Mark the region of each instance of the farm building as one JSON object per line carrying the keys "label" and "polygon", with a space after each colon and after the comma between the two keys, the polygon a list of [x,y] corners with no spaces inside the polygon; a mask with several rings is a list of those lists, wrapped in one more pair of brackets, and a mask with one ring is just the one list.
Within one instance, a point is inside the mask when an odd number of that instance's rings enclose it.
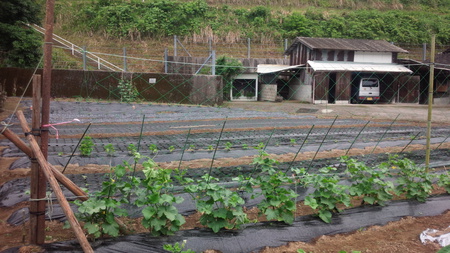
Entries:
{"label": "farm building", "polygon": [[[413,71],[398,63],[398,53],[407,53],[407,51],[388,42],[380,40],[350,39],[318,38],[297,37],[285,53],[290,56],[290,70],[295,66],[299,69],[289,80],[289,91],[287,95],[289,99],[312,103],[347,103],[361,101],[372,101],[387,102],[404,101],[399,97],[401,87],[400,80],[406,76],[410,75]],[[367,95],[362,96],[362,90],[367,88],[367,94],[371,93],[375,96]]]}
{"label": "farm building", "polygon": [[[448,49],[436,54],[434,68],[433,103],[439,105],[443,105],[450,104],[450,49]],[[428,91],[430,75],[430,61],[422,62],[409,59],[399,59],[399,62],[413,71],[415,77],[418,81],[419,85],[416,87],[407,87],[411,90],[414,90],[418,94],[416,99],[420,104],[424,104],[428,103]]]}

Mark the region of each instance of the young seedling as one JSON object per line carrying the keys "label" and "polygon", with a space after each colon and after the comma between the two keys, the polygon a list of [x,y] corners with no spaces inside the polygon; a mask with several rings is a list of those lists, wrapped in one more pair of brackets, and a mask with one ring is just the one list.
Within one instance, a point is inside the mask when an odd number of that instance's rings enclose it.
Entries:
{"label": "young seedling", "polygon": [[212,152],[214,149],[213,145],[208,145],[207,150],[208,152]]}
{"label": "young seedling", "polygon": [[89,136],[85,136],[82,141],[80,145],[80,149],[82,157],[83,156],[90,156],[93,150],[95,145],[92,139],[93,138]]}
{"label": "young seedling", "polygon": [[172,144],[171,147],[170,145],[168,149],[171,154],[175,149],[175,148]]}
{"label": "young seedling", "polygon": [[137,148],[134,144],[130,143],[127,147],[127,149],[129,153],[129,155],[133,156],[136,152],[137,154]]}
{"label": "young seedling", "polygon": [[113,145],[111,144],[106,144],[105,146],[104,144],[104,149],[108,156],[114,156],[116,150],[115,149]]}
{"label": "young seedling", "polygon": [[158,148],[157,148],[156,144],[150,144],[149,147],[149,149],[152,154],[156,154],[158,152]]}
{"label": "young seedling", "polygon": [[225,149],[226,151],[230,151],[232,147],[233,144],[230,142],[226,142],[225,145]]}
{"label": "young seedling", "polygon": [[194,253],[196,252],[190,249],[184,250],[186,242],[188,241],[184,240],[181,244],[179,243],[178,242],[172,245],[173,244],[169,244],[163,245],[163,249],[170,252],[175,253]]}
{"label": "young seedling", "polygon": [[297,144],[295,139],[290,139],[290,142],[291,146],[295,146]]}
{"label": "young seedling", "polygon": [[194,152],[196,147],[194,144],[190,144],[188,150],[189,151]]}
{"label": "young seedling", "polygon": [[255,147],[254,148],[254,149],[259,150],[263,150],[265,146],[266,145],[262,142],[261,142]]}
{"label": "young seedling", "polygon": [[249,148],[249,145],[247,144],[243,144],[242,147],[245,151],[246,150]]}

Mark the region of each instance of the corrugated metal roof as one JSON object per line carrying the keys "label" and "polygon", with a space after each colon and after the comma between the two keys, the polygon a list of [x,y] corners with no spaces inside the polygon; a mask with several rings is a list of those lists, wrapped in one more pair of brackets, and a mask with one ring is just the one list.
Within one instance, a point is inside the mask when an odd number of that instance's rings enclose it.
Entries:
{"label": "corrugated metal roof", "polygon": [[306,66],[304,65],[293,66],[287,65],[282,65],[264,64],[260,64],[257,66],[257,70],[256,72],[261,74],[265,74],[279,72],[298,68]]}
{"label": "corrugated metal roof", "polygon": [[412,71],[402,65],[394,64],[387,64],[365,63],[343,62],[335,62],[313,61],[308,61],[308,65],[315,71],[321,71],[332,72],[336,71],[365,72],[383,72],[412,73]]}
{"label": "corrugated metal roof", "polygon": [[409,52],[388,42],[383,40],[354,39],[323,38],[297,37],[294,41],[290,47],[286,52],[286,54],[290,53],[298,44],[302,44],[311,49],[341,50],[356,51],[379,52],[389,52],[406,53]]}

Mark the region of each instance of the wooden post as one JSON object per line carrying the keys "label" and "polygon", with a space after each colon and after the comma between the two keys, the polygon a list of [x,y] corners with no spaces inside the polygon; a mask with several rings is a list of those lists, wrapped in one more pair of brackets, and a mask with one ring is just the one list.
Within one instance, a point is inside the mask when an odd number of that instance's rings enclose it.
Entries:
{"label": "wooden post", "polygon": [[427,127],[426,146],[425,167],[427,174],[429,170],[430,157],[431,151],[430,144],[431,146],[431,134],[432,116],[433,100],[434,86],[434,82],[435,48],[436,35],[434,34],[433,33],[431,42],[430,69],[429,81],[428,90],[428,106]]}
{"label": "wooden post", "polygon": [[[94,252],[87,239],[78,221],[75,217],[73,212],[67,200],[63,194],[61,189],[48,164],[40,149],[39,145],[36,141],[33,135],[28,134],[26,138],[28,139],[31,148],[39,163],[40,167],[53,190],[62,209],[74,232],[84,252]],[[29,133],[30,131],[25,118],[22,111],[17,111],[17,116],[25,133]]]}
{"label": "wooden post", "polygon": [[[45,239],[45,221],[46,201],[45,201],[47,184],[44,174],[40,170],[34,154],[32,153],[30,157],[31,163],[30,188],[30,199],[32,200],[29,205],[30,215],[30,243],[39,245],[44,243]],[[32,123],[32,133],[39,137],[40,133],[41,121],[41,105],[42,101],[41,96],[41,75],[34,75],[33,80]],[[39,143],[39,138],[37,138],[37,143]],[[41,199],[43,200],[36,201],[36,199]]]}

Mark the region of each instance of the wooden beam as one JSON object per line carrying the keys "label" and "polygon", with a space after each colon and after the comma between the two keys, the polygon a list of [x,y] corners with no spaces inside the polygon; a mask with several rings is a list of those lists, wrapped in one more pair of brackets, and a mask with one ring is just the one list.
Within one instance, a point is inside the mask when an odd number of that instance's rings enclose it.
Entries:
{"label": "wooden beam", "polygon": [[[76,236],[84,252],[94,252],[85,235],[69,204],[63,193],[46,160],[42,153],[38,144],[35,139],[33,135],[27,135],[27,138],[30,144],[30,146],[37,159],[41,169],[53,190],[63,210],[66,217],[75,233]],[[30,131],[25,118],[22,111],[17,111],[16,114],[20,122],[23,129],[26,130],[25,133],[29,133]]]}
{"label": "wooden beam", "polygon": [[[85,192],[68,178],[51,164],[48,164],[56,179],[81,200],[84,201],[88,199],[88,196],[86,192]],[[16,134],[7,128],[6,128],[2,134],[14,144],[23,152],[28,156],[31,157],[33,154],[33,152],[28,145],[23,142]]]}
{"label": "wooden beam", "polygon": [[21,138],[19,137],[13,132],[7,128],[5,128],[2,134],[14,144],[23,152],[28,156],[30,157],[33,155],[32,151],[28,145],[24,142],[23,142]]}

